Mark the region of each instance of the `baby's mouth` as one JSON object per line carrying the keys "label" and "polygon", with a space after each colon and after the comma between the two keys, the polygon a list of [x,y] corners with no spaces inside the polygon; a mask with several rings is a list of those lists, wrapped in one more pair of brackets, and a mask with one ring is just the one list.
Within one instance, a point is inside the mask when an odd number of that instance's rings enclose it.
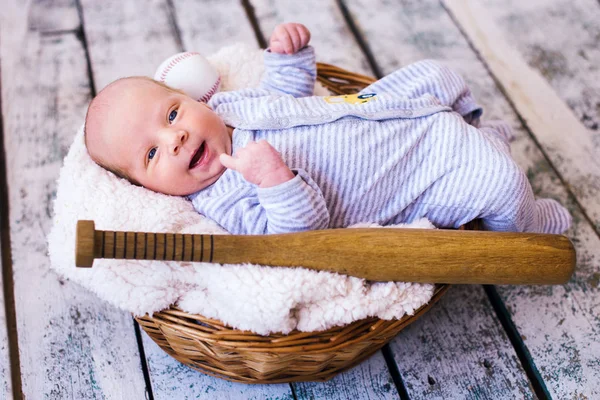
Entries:
{"label": "baby's mouth", "polygon": [[202,157],[205,155],[206,151],[206,146],[204,141],[199,148],[196,151],[191,160],[189,164],[189,168],[191,169],[195,167],[200,164],[200,162],[206,157]]}

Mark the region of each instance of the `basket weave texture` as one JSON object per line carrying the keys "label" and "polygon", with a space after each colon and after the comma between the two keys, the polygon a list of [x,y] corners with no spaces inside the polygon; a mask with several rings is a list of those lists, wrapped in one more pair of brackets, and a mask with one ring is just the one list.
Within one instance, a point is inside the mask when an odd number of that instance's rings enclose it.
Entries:
{"label": "basket weave texture", "polygon": [[[179,361],[204,373],[231,381],[247,383],[279,383],[301,381],[325,381],[356,365],[381,348],[403,329],[427,311],[448,289],[449,285],[436,285],[434,294],[429,303],[421,307],[412,315],[406,315],[399,320],[384,320],[377,318],[367,318],[347,325],[316,332],[306,332],[294,331],[288,334],[274,334],[263,336],[231,328],[216,320],[209,319],[197,314],[189,314],[173,306],[149,316],[137,317],[137,321],[151,338],[166,352]],[[339,95],[355,93],[372,83],[376,79],[347,71],[332,65],[317,63],[318,81],[332,92]]]}

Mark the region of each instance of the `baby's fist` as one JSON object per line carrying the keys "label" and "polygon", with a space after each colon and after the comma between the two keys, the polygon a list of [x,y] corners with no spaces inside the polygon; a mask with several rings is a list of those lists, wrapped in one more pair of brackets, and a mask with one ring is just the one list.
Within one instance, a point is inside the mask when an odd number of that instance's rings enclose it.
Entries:
{"label": "baby's fist", "polygon": [[310,32],[304,25],[297,23],[285,23],[277,26],[274,30],[269,42],[269,46],[272,52],[283,54],[294,54],[306,46],[310,40]]}

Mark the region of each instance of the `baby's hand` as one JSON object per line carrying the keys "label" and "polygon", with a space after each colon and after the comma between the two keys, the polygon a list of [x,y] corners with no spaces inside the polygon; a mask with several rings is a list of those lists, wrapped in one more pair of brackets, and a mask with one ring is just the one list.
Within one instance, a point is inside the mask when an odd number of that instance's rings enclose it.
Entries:
{"label": "baby's hand", "polygon": [[288,181],[295,176],[283,161],[280,154],[266,140],[261,140],[257,142],[251,142],[245,147],[237,151],[234,157],[224,153],[220,155],[220,161],[223,166],[227,168],[233,169],[241,173],[246,181],[257,185],[262,188],[272,187]]}
{"label": "baby's hand", "polygon": [[269,46],[272,52],[283,54],[294,54],[306,46],[310,40],[310,32],[304,25],[297,23],[286,23],[278,25],[274,30],[269,41]]}

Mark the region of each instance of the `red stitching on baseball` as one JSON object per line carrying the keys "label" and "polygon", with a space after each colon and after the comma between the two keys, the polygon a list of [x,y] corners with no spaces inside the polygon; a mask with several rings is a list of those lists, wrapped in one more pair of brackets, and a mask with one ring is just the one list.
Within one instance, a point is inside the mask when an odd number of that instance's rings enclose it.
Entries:
{"label": "red stitching on baseball", "polygon": [[186,52],[176,57],[172,60],[169,63],[161,73],[160,80],[161,82],[165,82],[166,77],[169,71],[177,64],[181,61],[190,57],[194,55],[200,55],[199,53],[195,52]]}
{"label": "red stitching on baseball", "polygon": [[216,82],[206,94],[196,101],[206,102],[210,99],[215,92],[216,92],[221,80],[220,76],[219,75]]}

